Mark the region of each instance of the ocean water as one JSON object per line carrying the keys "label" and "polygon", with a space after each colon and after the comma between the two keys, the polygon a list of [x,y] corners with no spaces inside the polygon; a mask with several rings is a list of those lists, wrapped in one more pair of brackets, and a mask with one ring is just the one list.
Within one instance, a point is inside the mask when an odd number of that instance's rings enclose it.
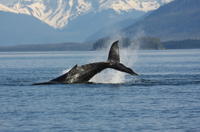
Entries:
{"label": "ocean water", "polygon": [[94,84],[79,84],[57,85],[31,86],[32,83],[47,81],[60,75],[76,64],[84,64],[93,61],[101,61],[106,60],[108,54],[103,54],[102,51],[90,52],[7,52],[0,52],[0,132],[70,132],[78,131],[93,132],[97,131],[120,132],[200,132],[200,50],[152,50],[148,51],[140,51],[129,54],[122,54],[122,62],[133,68],[140,76],[133,76],[119,73],[113,70],[107,70],[92,80]]}

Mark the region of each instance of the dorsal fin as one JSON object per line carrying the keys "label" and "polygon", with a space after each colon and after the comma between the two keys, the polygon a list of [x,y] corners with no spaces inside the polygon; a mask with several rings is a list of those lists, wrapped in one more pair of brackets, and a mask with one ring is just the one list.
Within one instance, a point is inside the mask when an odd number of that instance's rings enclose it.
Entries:
{"label": "dorsal fin", "polygon": [[74,72],[78,65],[76,64],[73,68],[66,73],[52,80],[49,81],[53,82],[51,81],[55,82],[53,81],[61,82],[59,81],[64,81],[68,75],[70,73]]}
{"label": "dorsal fin", "polygon": [[115,41],[112,45],[109,52],[108,61],[111,62],[118,62],[119,64],[120,60],[119,53],[119,49],[118,42],[120,41]]}

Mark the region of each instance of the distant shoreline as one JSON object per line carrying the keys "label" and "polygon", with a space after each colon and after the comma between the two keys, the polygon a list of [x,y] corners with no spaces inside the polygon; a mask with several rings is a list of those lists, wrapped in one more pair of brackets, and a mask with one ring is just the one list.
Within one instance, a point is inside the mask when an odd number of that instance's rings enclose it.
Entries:
{"label": "distant shoreline", "polygon": [[[60,44],[40,44],[24,45],[6,46],[0,46],[0,52],[38,52],[59,51],[96,51],[91,47],[93,46],[92,44],[78,43],[62,43]],[[188,39],[189,40],[171,41],[161,42],[163,49],[149,49],[151,48],[143,49],[139,49],[142,50],[163,50],[180,49],[200,49],[200,40],[196,40]],[[98,48],[97,50],[99,50]]]}

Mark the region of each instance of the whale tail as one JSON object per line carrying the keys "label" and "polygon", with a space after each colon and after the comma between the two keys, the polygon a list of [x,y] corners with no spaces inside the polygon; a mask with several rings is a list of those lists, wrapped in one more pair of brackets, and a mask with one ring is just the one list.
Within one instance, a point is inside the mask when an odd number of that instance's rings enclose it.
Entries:
{"label": "whale tail", "polygon": [[70,71],[58,77],[47,82],[32,84],[35,85],[41,85],[58,84],[66,84],[79,83],[83,83],[87,82],[95,75],[103,70],[107,68],[111,68],[116,70],[128,73],[132,75],[138,75],[138,74],[134,72],[131,68],[127,67],[121,63],[120,62],[119,49],[118,42],[120,41],[117,41],[113,43],[110,49],[107,62],[102,62],[92,63],[80,66],[75,65]]}
{"label": "whale tail", "polygon": [[128,73],[132,75],[138,75],[138,74],[134,72],[131,68],[127,67],[121,63],[120,62],[119,47],[118,42],[119,44],[119,41],[115,41],[112,45],[110,49],[107,62],[109,62],[110,66],[109,68],[113,68],[113,69]]}

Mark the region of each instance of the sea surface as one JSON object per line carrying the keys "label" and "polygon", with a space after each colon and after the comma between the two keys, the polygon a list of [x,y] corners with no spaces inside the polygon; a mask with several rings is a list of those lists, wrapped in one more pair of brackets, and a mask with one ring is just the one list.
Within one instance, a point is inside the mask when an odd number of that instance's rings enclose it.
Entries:
{"label": "sea surface", "polygon": [[33,83],[41,82],[50,80],[60,75],[68,70],[76,64],[80,65],[96,61],[103,61],[107,59],[107,54],[102,51],[60,52],[0,52],[0,132],[86,132],[166,132],[200,132],[200,50],[150,50],[146,51],[129,52],[129,55],[122,53],[122,63],[132,68],[140,76],[133,76],[119,73],[113,70],[108,69],[93,80],[92,84],[47,85],[37,86],[32,86]]}

